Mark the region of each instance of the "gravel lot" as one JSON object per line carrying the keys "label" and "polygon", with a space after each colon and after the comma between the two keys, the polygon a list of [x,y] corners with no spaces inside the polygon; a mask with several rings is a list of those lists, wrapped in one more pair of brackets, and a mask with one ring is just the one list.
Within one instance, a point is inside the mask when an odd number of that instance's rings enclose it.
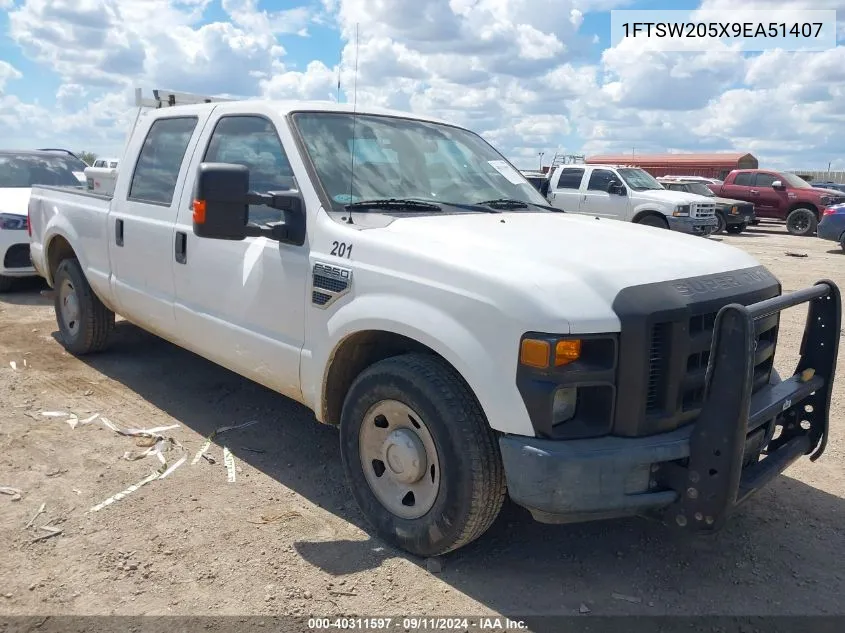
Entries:
{"label": "gravel lot", "polygon": [[[784,614],[844,613],[845,489],[845,379],[836,385],[827,453],[815,464],[804,458],[755,497],[715,537],[687,540],[655,523],[637,519],[570,526],[541,526],[522,510],[508,504],[496,525],[481,540],[443,559],[441,572],[370,537],[345,485],[335,429],[316,424],[307,409],[121,321],[109,352],[82,360],[66,354],[57,341],[53,307],[34,282],[0,298],[0,485],[22,490],[21,500],[0,494],[0,538],[3,548],[0,570],[0,614],[354,614],[363,615],[578,614]],[[833,242],[789,236],[776,225],[762,225],[745,234],[720,238],[749,251],[781,278],[787,292],[827,277],[845,284],[845,257]],[[171,464],[186,454],[189,460],[172,474],[93,514],[89,508],[147,476],[159,465],[154,456],[127,462],[123,453],[144,451],[137,438],[118,435],[98,421],[72,428],[62,417],[42,417],[44,411],[74,412],[81,421],[97,412],[123,428],[180,425],[164,434],[183,445],[164,454]],[[804,309],[784,313],[776,365],[789,376],[798,354]],[[251,420],[260,423],[216,438],[208,453],[216,461],[189,462],[214,429]],[[235,457],[236,481],[229,484],[223,458],[224,443]],[[47,523],[63,533],[33,542]],[[24,528],[43,503],[46,511]],[[787,256],[786,251],[808,254],[804,259]]]}

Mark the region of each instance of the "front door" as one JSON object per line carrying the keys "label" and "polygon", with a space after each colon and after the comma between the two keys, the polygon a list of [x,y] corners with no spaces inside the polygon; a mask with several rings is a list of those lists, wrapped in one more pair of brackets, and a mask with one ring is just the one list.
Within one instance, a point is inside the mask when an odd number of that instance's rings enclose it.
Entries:
{"label": "front door", "polygon": [[[305,295],[309,265],[307,247],[280,243],[265,237],[248,237],[241,241],[202,239],[193,234],[190,195],[183,198],[174,234],[171,238],[171,260],[175,257],[176,319],[181,338],[194,350],[212,360],[294,399],[301,400],[299,364],[304,337]],[[204,162],[236,163],[249,167],[250,190],[259,193],[297,188],[289,162],[271,115],[257,107],[254,114],[226,114],[226,106],[219,106],[200,141],[200,148],[193,159],[192,174]],[[250,223],[263,224],[281,221],[283,212],[264,206],[249,208]]]}
{"label": "front door", "polygon": [[[754,184],[751,190],[754,199],[756,214],[762,217],[777,217],[781,216],[781,208],[788,206],[788,195],[786,190],[777,190],[772,187],[772,183],[777,180],[782,180],[782,178],[776,174],[765,172],[756,172]],[[784,182],[785,186],[789,184]]]}
{"label": "front door", "polygon": [[628,196],[613,194],[608,193],[608,188],[611,182],[621,182],[619,178],[613,171],[605,169],[592,169],[582,197],[581,208],[581,213],[625,221],[628,214]]}

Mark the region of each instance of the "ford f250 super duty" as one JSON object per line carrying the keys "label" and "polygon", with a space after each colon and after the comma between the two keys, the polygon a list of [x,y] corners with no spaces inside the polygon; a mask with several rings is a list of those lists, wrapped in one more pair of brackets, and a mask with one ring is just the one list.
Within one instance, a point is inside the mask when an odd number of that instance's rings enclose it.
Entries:
{"label": "ford f250 super duty", "polygon": [[669,190],[644,170],[634,167],[620,167],[612,165],[561,165],[554,170],[550,178],[547,197],[552,205],[567,212],[632,222],[643,225],[706,236],[716,231],[719,225],[716,216],[716,206],[710,198],[695,194]]}
{"label": "ford f250 super duty", "polygon": [[[679,233],[554,210],[521,174],[479,135],[426,116],[332,103],[234,101],[156,109],[139,117],[121,161],[113,197],[61,187],[34,187],[29,206],[32,259],[53,290],[60,340],[73,355],[105,349],[117,313],[143,328],[312,408],[318,421],[339,427],[340,454],[353,496],[379,536],[417,555],[436,555],[469,543],[489,529],[507,495],[545,523],[656,513],[682,531],[707,532],[720,528],[734,508],[804,454],[815,460],[825,450],[842,306],[837,286],[829,280],[783,295],[777,278],[742,250]],[[800,358],[793,374],[782,380],[773,369],[780,310],[810,303]]]}
{"label": "ford f250 super duty", "polygon": [[735,170],[729,173],[723,184],[708,184],[709,188],[718,196],[752,202],[755,207],[755,213],[758,218],[770,218],[785,220],[788,232],[794,235],[805,236],[812,235],[816,232],[818,223],[825,208],[845,201],[845,195],[838,191],[815,188],[798,176],[790,173],[765,170]]}

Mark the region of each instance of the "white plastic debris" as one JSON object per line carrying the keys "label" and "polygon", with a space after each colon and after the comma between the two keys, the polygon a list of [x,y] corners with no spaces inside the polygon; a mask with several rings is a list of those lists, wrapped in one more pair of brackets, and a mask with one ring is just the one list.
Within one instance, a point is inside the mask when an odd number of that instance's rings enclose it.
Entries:
{"label": "white plastic debris", "polygon": [[223,446],[223,460],[227,470],[228,478],[228,483],[234,483],[236,480],[236,475],[235,462],[234,457],[228,448],[229,447]]}

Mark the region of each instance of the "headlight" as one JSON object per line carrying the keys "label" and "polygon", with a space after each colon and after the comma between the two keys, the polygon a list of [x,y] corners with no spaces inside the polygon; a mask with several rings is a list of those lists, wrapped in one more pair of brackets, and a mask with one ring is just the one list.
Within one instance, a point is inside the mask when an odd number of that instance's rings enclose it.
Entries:
{"label": "headlight", "polygon": [[689,216],[690,210],[690,205],[677,205],[673,213],[673,217],[684,217]]}
{"label": "headlight", "polygon": [[27,217],[23,215],[0,213],[0,229],[7,230],[27,230]]}
{"label": "headlight", "polygon": [[833,202],[833,198],[829,196],[822,196],[820,199],[820,203],[824,206],[828,206]]}
{"label": "headlight", "polygon": [[554,395],[552,411],[552,427],[572,419],[575,414],[577,402],[577,387],[563,387],[556,390]]}

